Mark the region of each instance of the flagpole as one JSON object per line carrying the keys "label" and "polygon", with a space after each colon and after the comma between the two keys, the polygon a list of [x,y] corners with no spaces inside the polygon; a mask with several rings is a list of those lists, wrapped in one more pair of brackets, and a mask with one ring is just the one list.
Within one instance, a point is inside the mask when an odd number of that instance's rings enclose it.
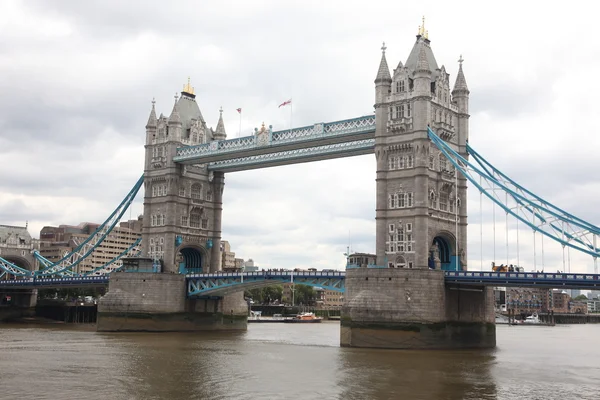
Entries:
{"label": "flagpole", "polygon": [[290,101],[290,131],[292,130],[293,126],[293,108],[293,103],[291,98]]}
{"label": "flagpole", "polygon": [[238,137],[241,137],[241,131],[242,115],[242,111],[240,111],[239,114],[239,130]]}

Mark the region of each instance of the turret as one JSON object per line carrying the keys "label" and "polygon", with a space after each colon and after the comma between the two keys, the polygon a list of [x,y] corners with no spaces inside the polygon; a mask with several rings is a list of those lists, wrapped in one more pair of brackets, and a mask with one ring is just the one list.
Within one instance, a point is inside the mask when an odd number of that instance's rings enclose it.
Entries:
{"label": "turret", "polygon": [[218,123],[215,131],[213,135],[213,139],[216,140],[225,140],[227,136],[225,130],[224,124],[222,116],[223,111],[222,106],[219,111],[220,115]]}
{"label": "turret", "polygon": [[175,101],[173,109],[171,114],[168,120],[168,127],[167,140],[171,140],[180,141],[182,136],[181,135],[182,123],[178,108],[178,96],[176,93],[175,97]]}
{"label": "turret", "polygon": [[155,108],[155,101],[153,98],[152,103],[152,107],[147,124],[146,125],[146,132],[147,136],[146,140],[146,144],[151,144],[153,139],[154,139],[156,134],[157,128],[157,120]]}
{"label": "turret", "polygon": [[384,42],[381,48],[382,52],[382,55],[376,79],[375,78],[376,94],[376,105],[384,102],[386,97],[390,93],[392,80],[386,58],[385,53],[386,47]]}
{"label": "turret", "polygon": [[452,98],[458,109],[457,126],[459,150],[463,154],[466,150],[463,146],[465,146],[468,140],[469,96],[469,92],[463,70],[462,65],[463,61],[462,54],[458,60],[459,64],[459,69],[453,90],[452,91]]}
{"label": "turret", "polygon": [[469,92],[463,70],[462,65],[463,61],[462,54],[458,60],[459,64],[459,69],[453,90],[452,91],[453,100],[454,100],[458,108],[460,113],[468,114],[468,110]]}

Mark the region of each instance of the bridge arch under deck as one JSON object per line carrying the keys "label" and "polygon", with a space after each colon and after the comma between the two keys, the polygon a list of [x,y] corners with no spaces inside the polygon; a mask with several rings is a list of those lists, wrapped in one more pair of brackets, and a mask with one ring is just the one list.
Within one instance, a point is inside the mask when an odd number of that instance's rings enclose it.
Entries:
{"label": "bridge arch under deck", "polygon": [[428,265],[430,269],[453,270],[451,271],[460,270],[460,259],[457,264],[456,253],[457,255],[456,246],[456,242],[455,235],[447,231],[440,231],[432,239],[428,257]]}
{"label": "bridge arch under deck", "polygon": [[208,259],[207,254],[207,250],[202,246],[190,244],[182,244],[176,251],[177,256],[175,261],[180,273],[188,274],[189,273],[196,274],[204,272],[204,268],[207,264]]}
{"label": "bridge arch under deck", "polygon": [[[187,297],[204,296],[223,296],[242,291],[278,284],[283,284],[292,283],[292,276],[290,272],[268,271],[263,272],[243,273],[243,281],[240,273],[225,273],[211,277],[206,274],[193,275],[186,277],[187,285]],[[330,274],[314,273],[294,273],[293,283],[316,287],[320,287],[326,290],[338,291],[343,292],[345,289],[345,273],[328,273]]]}

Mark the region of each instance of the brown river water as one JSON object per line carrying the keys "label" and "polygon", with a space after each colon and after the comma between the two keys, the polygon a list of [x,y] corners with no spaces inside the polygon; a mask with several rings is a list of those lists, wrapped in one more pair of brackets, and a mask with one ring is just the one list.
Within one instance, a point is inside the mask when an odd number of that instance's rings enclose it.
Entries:
{"label": "brown river water", "polygon": [[247,332],[229,333],[171,333],[163,334],[141,333],[96,333],[92,325],[0,325],[0,399],[28,400],[59,399],[237,399],[483,399],[600,399],[600,325],[577,325],[548,327],[532,326],[497,326],[497,349],[485,351],[410,351],[339,348],[339,323],[325,322],[320,324],[250,324]]}

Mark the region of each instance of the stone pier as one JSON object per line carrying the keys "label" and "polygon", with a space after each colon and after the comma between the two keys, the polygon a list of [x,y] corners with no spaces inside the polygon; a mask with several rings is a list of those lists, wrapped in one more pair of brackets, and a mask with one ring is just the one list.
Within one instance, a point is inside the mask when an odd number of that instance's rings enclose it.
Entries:
{"label": "stone pier", "polygon": [[185,275],[166,273],[145,273],[113,272],[110,277],[108,293],[99,301],[98,309],[97,330],[106,332],[115,331],[143,331],[156,332],[179,331],[234,330],[245,330],[247,326],[247,305],[241,292],[219,298],[201,299],[186,299]]}
{"label": "stone pier", "polygon": [[463,290],[457,287],[445,287],[443,270],[358,268],[347,270],[345,302],[341,316],[341,346],[352,347],[407,349],[434,349],[489,348],[495,347],[495,316],[492,290],[488,288],[470,288]]}

